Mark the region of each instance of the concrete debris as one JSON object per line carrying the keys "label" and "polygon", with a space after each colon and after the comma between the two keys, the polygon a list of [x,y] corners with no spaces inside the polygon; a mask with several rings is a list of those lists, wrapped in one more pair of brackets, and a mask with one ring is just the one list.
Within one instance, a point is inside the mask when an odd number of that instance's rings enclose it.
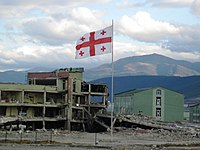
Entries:
{"label": "concrete debris", "polygon": [[130,134],[139,136],[144,137],[145,135],[149,137],[151,137],[151,139],[158,139],[162,140],[164,139],[168,141],[179,141],[192,140],[200,138],[200,125],[190,123],[186,122],[164,122],[151,117],[139,115],[121,115],[116,117],[118,123],[115,124],[114,131],[120,133]]}
{"label": "concrete debris", "polygon": [[[170,142],[171,143],[178,142],[185,143],[183,141],[198,142],[200,138],[200,124],[194,124],[186,122],[164,122],[151,117],[140,115],[117,115],[119,116],[114,116],[113,121],[113,133],[114,137],[112,138],[116,140],[116,143],[124,142],[130,144],[133,142],[131,141],[142,143],[144,141],[147,143],[152,143],[156,142],[161,144]],[[98,130],[100,126],[105,129],[102,133],[102,131],[98,134],[97,138],[99,142],[98,145],[100,145],[105,142],[105,135],[109,141],[110,123],[110,116],[101,114],[94,117],[90,116],[94,123],[97,123],[94,125],[99,125],[99,127],[93,128]],[[77,131],[71,131],[58,129],[54,129],[48,130],[42,128],[40,129],[36,129],[37,135],[51,135],[55,137],[60,137],[59,140],[63,139],[63,136],[71,138],[75,136],[78,140],[81,136],[89,135],[90,133],[83,132]],[[19,128],[25,135],[30,133],[26,131],[25,126],[18,124]],[[9,118],[1,118],[5,123],[9,121],[16,121],[14,120],[9,120]],[[95,130],[96,133],[100,131]],[[91,134],[91,140],[93,134]],[[100,136],[103,138],[100,140]],[[149,142],[153,140],[155,142]],[[11,133],[16,131],[13,130]],[[11,125],[14,127],[14,124]],[[86,139],[88,138],[83,138]]]}
{"label": "concrete debris", "polygon": [[0,124],[4,124],[5,123],[14,121],[18,120],[17,116],[16,118],[10,117],[0,117]]}

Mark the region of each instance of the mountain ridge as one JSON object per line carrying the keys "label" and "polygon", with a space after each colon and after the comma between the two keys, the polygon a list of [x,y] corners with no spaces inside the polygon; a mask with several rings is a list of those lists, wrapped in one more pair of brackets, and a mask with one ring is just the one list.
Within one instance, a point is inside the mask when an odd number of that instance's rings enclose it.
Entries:
{"label": "mountain ridge", "polygon": [[[191,99],[200,99],[200,76],[179,77],[176,76],[123,76],[119,77],[114,77],[114,94],[126,91],[133,89],[139,89],[155,87],[163,87],[168,89],[173,90],[180,93],[184,95],[186,100]],[[102,83],[107,85],[110,92],[112,90],[111,81],[111,77],[105,77],[107,78],[103,78],[91,81],[91,83]]]}
{"label": "mountain ridge", "polygon": [[[153,54],[140,56],[134,56],[123,58],[120,59],[114,62],[114,75],[117,76],[125,76],[140,75],[144,75],[173,76],[189,76],[200,75],[200,62],[197,62],[193,63],[188,61],[182,60],[177,60],[161,55],[157,54]],[[111,76],[111,64],[104,64],[95,68],[87,69],[85,70],[85,74],[84,76],[86,81],[89,80],[94,80],[100,78],[108,77]]]}
{"label": "mountain ridge", "polygon": [[[160,86],[179,92],[184,94],[186,99],[200,99],[200,62],[196,62],[194,63],[182,60],[176,60],[162,55],[154,54],[149,55],[139,56],[134,56],[120,59],[114,62],[114,79],[115,93],[124,91],[132,89],[147,88],[153,87]],[[104,64],[98,67],[85,70],[84,75],[84,81],[88,82],[90,81],[95,83],[99,83],[103,84],[104,82],[108,87],[111,92],[111,64]],[[14,71],[10,71],[0,72],[0,83],[26,83],[27,72],[30,71],[54,71],[47,68],[41,67],[39,68],[34,68],[27,71]]]}

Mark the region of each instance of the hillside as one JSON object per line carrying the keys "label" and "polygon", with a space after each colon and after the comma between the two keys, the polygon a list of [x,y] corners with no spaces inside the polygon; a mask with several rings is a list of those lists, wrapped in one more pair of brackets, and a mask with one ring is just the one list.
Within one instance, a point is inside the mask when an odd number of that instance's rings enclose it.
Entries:
{"label": "hillside", "polygon": [[[164,56],[156,54],[150,54],[152,55],[135,56],[123,58],[118,60],[114,62],[114,76],[138,76],[142,75],[161,76],[179,76],[183,77],[188,76],[193,76],[200,75],[200,62],[191,63],[191,62],[181,60],[177,60]],[[28,71],[51,71],[55,70],[55,68],[45,67],[40,67],[36,68],[33,68],[27,71],[10,71],[0,72],[0,82],[12,82],[23,83],[26,81],[26,77],[25,77]],[[95,68],[87,69],[85,69],[84,76],[84,80],[86,81],[90,81],[94,80],[111,76],[111,64],[104,64]]]}
{"label": "hillside", "polygon": [[[136,56],[123,58],[118,60],[114,62],[114,75],[117,76],[126,76],[145,75],[166,76],[180,76],[184,77],[185,76],[189,76],[200,75],[200,62],[193,63],[186,61],[181,60],[177,60],[164,56],[156,54],[150,54],[152,55]],[[111,76],[111,64],[106,64],[90,69],[86,69],[84,76],[86,81],[88,81]]]}
{"label": "hillside", "polygon": [[[116,93],[136,88],[146,88],[151,87],[160,86],[171,89],[184,94],[186,99],[192,100],[195,99],[200,99],[200,62],[192,63],[187,61],[179,60],[175,60],[171,58],[164,56],[156,54],[151,54],[153,55],[136,56],[124,58],[118,60],[114,62],[114,68],[115,73],[114,84],[114,93]],[[104,83],[108,85],[110,92],[111,90],[111,64],[104,64],[96,68],[88,69],[84,72],[84,80],[88,82],[89,81],[100,83]],[[9,82],[22,83],[26,83],[26,76],[27,72],[23,71],[7,71],[5,72],[0,72],[0,82]],[[53,71],[48,68],[35,68],[30,71],[39,71],[44,70]]]}
{"label": "hillside", "polygon": [[26,78],[27,72],[23,71],[7,71],[3,72],[0,72],[0,82],[9,83],[26,83]]}
{"label": "hillside", "polygon": [[[186,100],[189,99],[195,99],[200,98],[200,76],[181,77],[163,76],[125,76],[121,77],[115,77],[114,80],[114,93],[118,93],[124,91],[132,89],[141,88],[157,87],[158,86],[164,87],[181,93],[184,94]],[[111,91],[111,79],[109,76],[108,78],[104,78],[92,81],[92,82],[97,83],[103,83],[107,85],[108,86],[110,91]]]}

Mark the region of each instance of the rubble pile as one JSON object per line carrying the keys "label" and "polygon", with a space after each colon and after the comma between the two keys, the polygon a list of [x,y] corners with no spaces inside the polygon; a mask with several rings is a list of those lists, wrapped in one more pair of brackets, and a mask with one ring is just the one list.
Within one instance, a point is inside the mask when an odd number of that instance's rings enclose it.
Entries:
{"label": "rubble pile", "polygon": [[132,127],[129,128],[121,126],[117,127],[114,127],[114,132],[126,135],[133,135],[137,139],[143,139],[145,138],[153,140],[167,141],[171,142],[172,141],[179,141],[198,140],[200,137],[200,126],[196,124],[193,124],[185,122],[165,122],[158,120],[154,119],[156,118],[140,115],[119,115],[121,116],[117,116],[117,120],[121,123],[126,124],[124,123],[132,124]]}
{"label": "rubble pile", "polygon": [[15,121],[19,118],[15,117],[17,118],[9,117],[2,117],[1,115],[0,120],[0,124],[3,124],[9,122]]}

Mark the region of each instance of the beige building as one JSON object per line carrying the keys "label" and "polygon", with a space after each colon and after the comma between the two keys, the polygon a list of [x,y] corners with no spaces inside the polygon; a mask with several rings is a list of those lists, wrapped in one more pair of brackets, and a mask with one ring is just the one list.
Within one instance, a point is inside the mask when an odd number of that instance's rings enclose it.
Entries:
{"label": "beige building", "polygon": [[21,124],[25,125],[27,129],[44,129],[61,128],[71,130],[76,129],[80,130],[82,129],[84,130],[90,127],[91,119],[94,114],[104,112],[107,106],[108,91],[106,85],[94,84],[90,84],[83,81],[83,68],[66,68],[64,69],[56,70],[52,72],[29,72],[27,78],[29,84],[22,84],[0,83],[0,112],[1,120],[0,127],[5,128],[10,128],[13,124],[17,125]]}

